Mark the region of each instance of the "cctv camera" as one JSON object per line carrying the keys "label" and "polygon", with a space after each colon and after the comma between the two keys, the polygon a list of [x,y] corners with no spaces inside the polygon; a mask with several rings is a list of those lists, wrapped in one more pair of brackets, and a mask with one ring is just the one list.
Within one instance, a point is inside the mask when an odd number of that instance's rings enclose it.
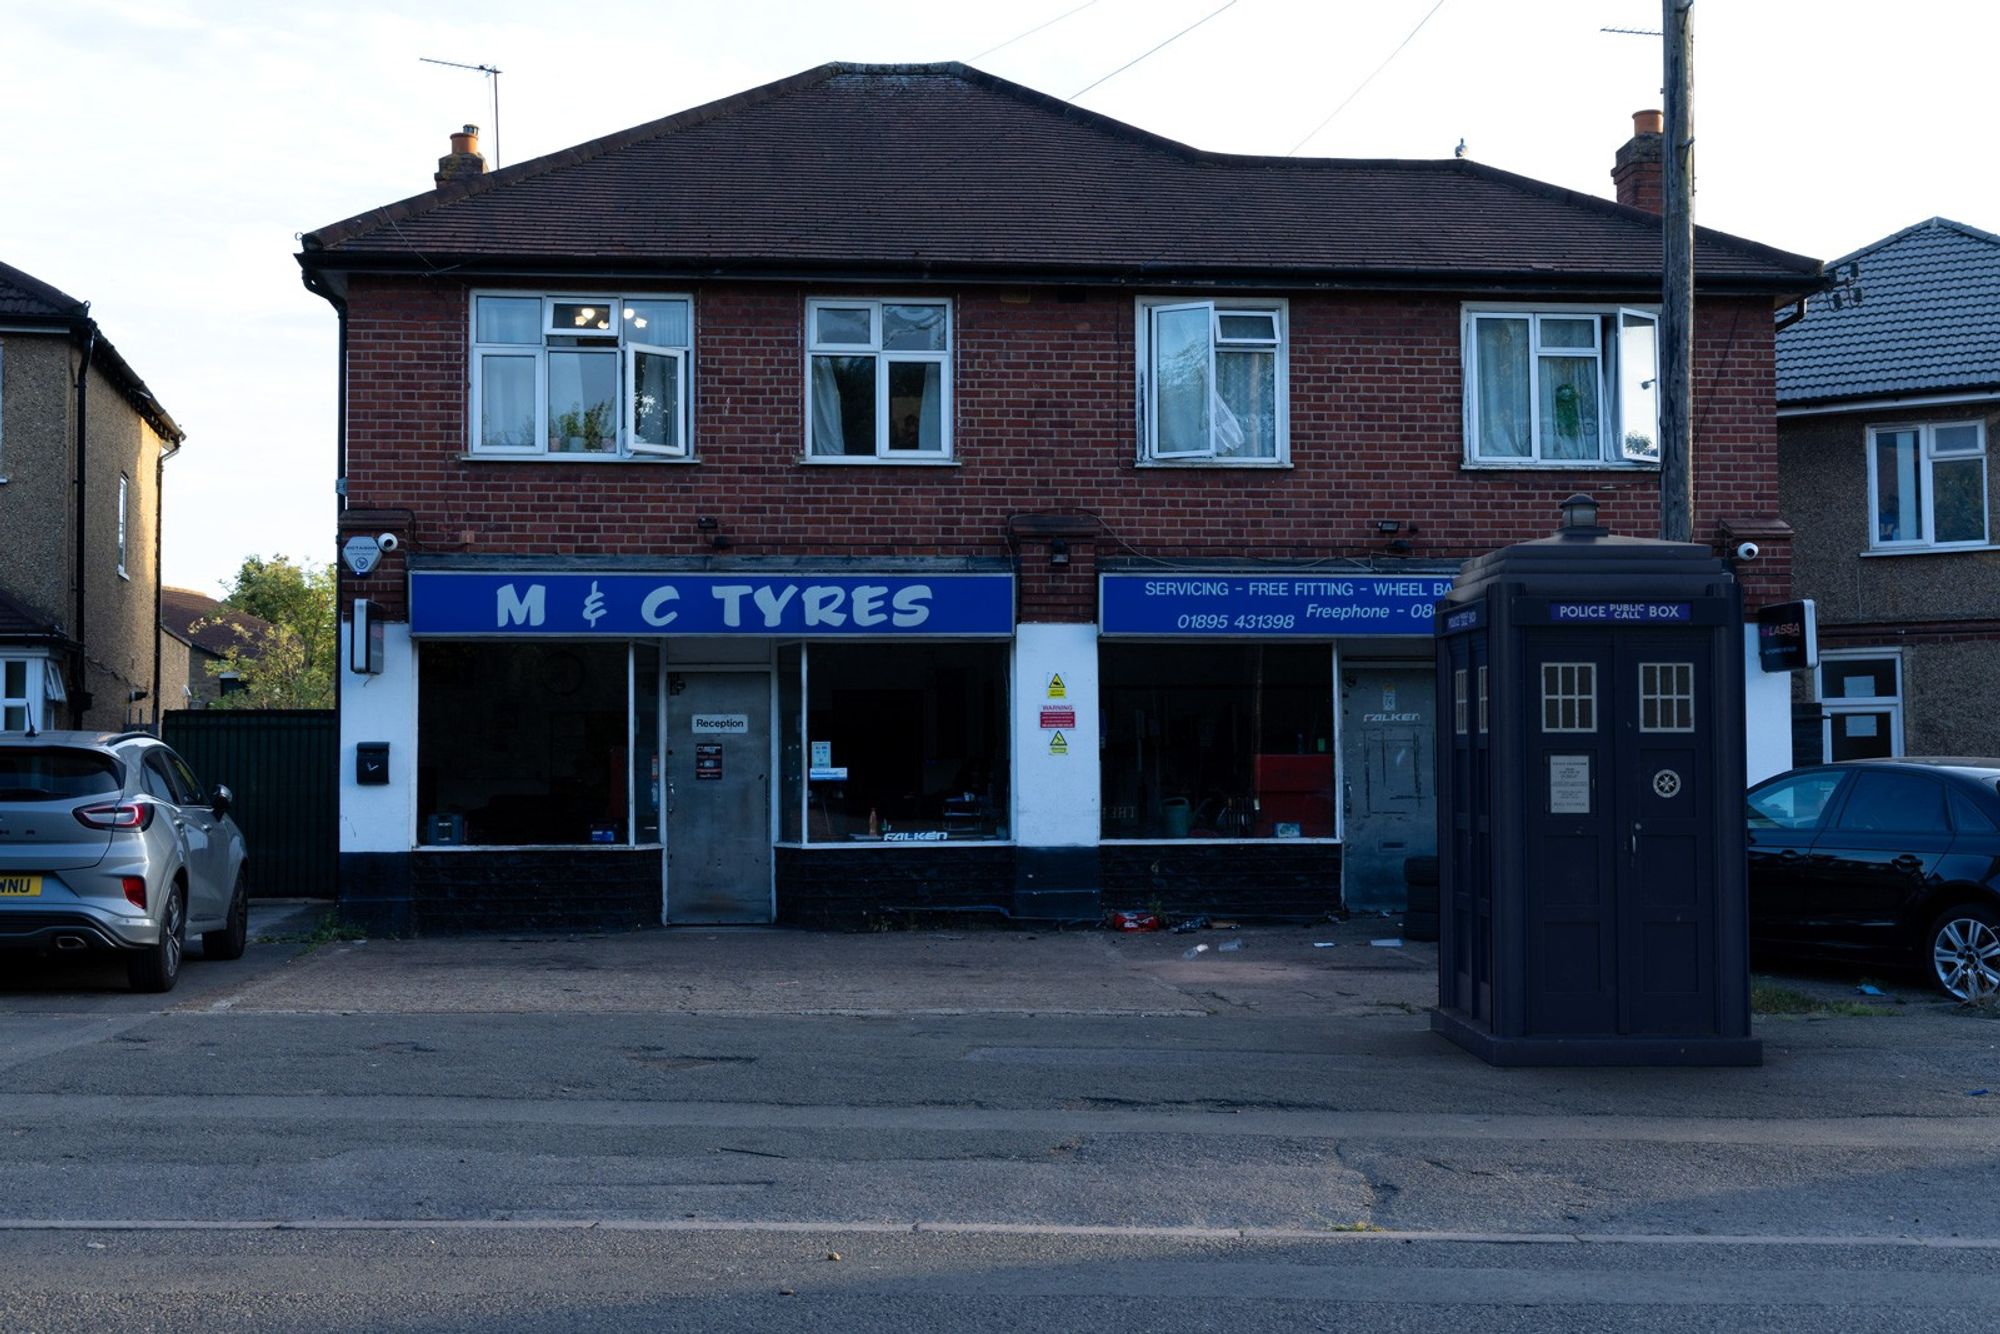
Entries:
{"label": "cctv camera", "polygon": [[399,548],[400,543],[395,534],[385,532],[380,535],[377,540],[380,550],[385,553],[392,552]]}
{"label": "cctv camera", "polygon": [[1740,561],[1747,562],[1755,560],[1761,551],[1755,542],[1746,541],[1739,544],[1735,551],[1736,558]]}

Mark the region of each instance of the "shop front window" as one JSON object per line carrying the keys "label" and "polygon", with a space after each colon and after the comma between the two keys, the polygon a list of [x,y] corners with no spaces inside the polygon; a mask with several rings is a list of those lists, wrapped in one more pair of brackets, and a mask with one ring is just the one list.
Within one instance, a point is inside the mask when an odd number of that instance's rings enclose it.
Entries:
{"label": "shop front window", "polygon": [[[807,843],[932,842],[1006,839],[1009,835],[1007,648],[1003,645],[941,644],[937,645],[816,644],[780,651],[780,669],[801,674],[802,688],[778,687],[788,739],[780,746],[787,806],[803,801]],[[804,793],[796,787],[800,768],[793,744],[803,746]],[[785,817],[780,828],[788,833],[795,825]]]}
{"label": "shop front window", "polygon": [[1324,645],[1207,645],[1105,644],[1100,653],[1103,836],[1108,839],[1333,837],[1335,833],[1332,649]]}
{"label": "shop front window", "polygon": [[[427,845],[629,845],[636,808],[642,841],[658,840],[656,649],[617,643],[432,642],[421,647],[416,767],[420,841]],[[638,746],[633,746],[635,671],[639,677]]]}

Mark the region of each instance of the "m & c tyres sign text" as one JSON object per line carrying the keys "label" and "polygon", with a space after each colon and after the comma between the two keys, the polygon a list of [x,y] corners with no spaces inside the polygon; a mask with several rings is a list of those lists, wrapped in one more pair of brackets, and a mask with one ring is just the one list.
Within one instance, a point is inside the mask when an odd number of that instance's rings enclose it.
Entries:
{"label": "m & c tyres sign text", "polygon": [[1007,574],[882,575],[557,573],[516,573],[413,571],[410,575],[410,627],[416,635],[614,635],[949,636],[1009,635],[1013,628],[1013,578]]}
{"label": "m & c tyres sign text", "polygon": [[1108,574],[1101,576],[1101,632],[1106,635],[1190,636],[1261,636],[1431,635],[1434,606],[1451,590],[1451,576],[1323,575]]}

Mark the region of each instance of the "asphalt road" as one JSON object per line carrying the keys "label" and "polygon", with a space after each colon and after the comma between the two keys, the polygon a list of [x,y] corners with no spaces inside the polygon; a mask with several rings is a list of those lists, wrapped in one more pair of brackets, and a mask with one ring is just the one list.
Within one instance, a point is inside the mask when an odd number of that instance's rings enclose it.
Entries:
{"label": "asphalt road", "polygon": [[1233,935],[1242,948],[1184,959],[1185,938],[940,934],[651,933],[599,939],[256,944],[241,964],[193,965],[171,997],[131,997],[110,976],[11,969],[0,988],[0,1330],[148,1329],[1099,1328],[1651,1329],[1988,1329],[2000,1302],[2000,1090],[2000,1025],[1896,988],[1878,1016],[1768,1020],[1762,1070],[1492,1071],[1424,1031],[1429,957],[1421,947],[1371,947],[1366,924]]}

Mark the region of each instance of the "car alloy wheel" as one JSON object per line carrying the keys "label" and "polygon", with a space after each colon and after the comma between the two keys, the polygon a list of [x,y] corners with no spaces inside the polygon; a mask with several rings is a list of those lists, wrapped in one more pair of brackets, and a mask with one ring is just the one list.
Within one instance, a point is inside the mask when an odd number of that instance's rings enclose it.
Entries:
{"label": "car alloy wheel", "polygon": [[1970,910],[1961,910],[1945,915],[1933,930],[1932,951],[1934,973],[1943,989],[1959,1000],[1976,1000],[2000,994],[2000,929],[1984,915]]}
{"label": "car alloy wheel", "polygon": [[161,928],[164,938],[164,971],[167,978],[172,979],[178,975],[184,950],[184,915],[183,896],[176,892],[168,894]]}

